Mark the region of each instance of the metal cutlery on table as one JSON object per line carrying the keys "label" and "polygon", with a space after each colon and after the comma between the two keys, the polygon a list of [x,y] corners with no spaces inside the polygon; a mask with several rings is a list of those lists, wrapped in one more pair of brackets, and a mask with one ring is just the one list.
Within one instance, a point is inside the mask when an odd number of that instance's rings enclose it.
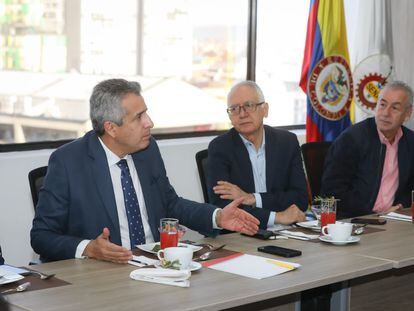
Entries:
{"label": "metal cutlery on table", "polygon": [[55,276],[55,274],[48,274],[33,270],[28,270],[28,273],[26,274],[31,274],[38,275],[41,280],[47,280]]}
{"label": "metal cutlery on table", "polygon": [[212,251],[217,251],[225,247],[226,245],[227,244],[222,244],[222,245],[214,247],[214,246],[209,248],[211,252]]}
{"label": "metal cutlery on table", "polygon": [[212,251],[209,251],[193,259],[193,261],[203,261],[207,260],[211,257],[212,253]]}
{"label": "metal cutlery on table", "polygon": [[182,243],[191,245],[195,246],[199,246],[208,248],[210,251],[214,251],[219,250],[226,246],[226,244],[223,244],[219,246],[215,246],[209,243],[199,243],[187,240],[183,241],[182,242]]}
{"label": "metal cutlery on table", "polygon": [[199,256],[193,259],[193,261],[203,261],[208,260],[211,256],[213,252],[221,249],[225,247],[226,245],[227,244],[223,244],[221,245],[216,247],[212,247],[210,250]]}
{"label": "metal cutlery on table", "polygon": [[1,294],[16,292],[22,292],[26,290],[27,288],[31,286],[31,283],[29,282],[25,282],[27,283],[24,283],[14,288],[2,291],[1,290]]}
{"label": "metal cutlery on table", "polygon": [[354,224],[353,233],[355,235],[360,235],[364,233],[365,229],[365,228],[367,224],[362,224],[358,225]]}

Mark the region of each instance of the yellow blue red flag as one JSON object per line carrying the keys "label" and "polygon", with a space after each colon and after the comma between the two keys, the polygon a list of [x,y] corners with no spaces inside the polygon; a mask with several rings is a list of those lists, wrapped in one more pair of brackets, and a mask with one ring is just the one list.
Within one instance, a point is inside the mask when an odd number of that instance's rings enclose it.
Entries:
{"label": "yellow blue red flag", "polygon": [[307,109],[306,132],[307,142],[318,141],[332,141],[345,129],[351,125],[350,116],[350,110],[353,97],[353,87],[352,74],[350,69],[343,0],[310,0],[310,6],[304,55],[301,75],[300,86],[307,95]]}

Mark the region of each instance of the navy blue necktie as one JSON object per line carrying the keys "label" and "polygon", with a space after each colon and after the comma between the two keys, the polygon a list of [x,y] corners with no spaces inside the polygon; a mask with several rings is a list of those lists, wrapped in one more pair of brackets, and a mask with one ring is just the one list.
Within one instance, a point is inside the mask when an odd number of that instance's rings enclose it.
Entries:
{"label": "navy blue necktie", "polygon": [[135,248],[135,244],[136,245],[146,244],[145,235],[137,197],[132,180],[128,165],[125,159],[121,159],[117,164],[121,171],[121,181],[123,192],[126,212],[128,223],[131,246],[131,249]]}

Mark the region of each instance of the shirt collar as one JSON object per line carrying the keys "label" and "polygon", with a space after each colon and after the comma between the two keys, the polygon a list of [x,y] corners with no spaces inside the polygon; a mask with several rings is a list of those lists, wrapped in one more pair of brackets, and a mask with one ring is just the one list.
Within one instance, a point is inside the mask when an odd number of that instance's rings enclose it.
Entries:
{"label": "shirt collar", "polygon": [[399,141],[403,135],[403,133],[401,128],[400,126],[397,132],[393,143],[391,144],[389,141],[381,131],[380,131],[377,126],[377,130],[381,143],[389,145],[396,145],[400,142]]}
{"label": "shirt collar", "polygon": [[[239,133],[239,135],[241,138],[246,147],[251,146],[255,147],[254,146],[253,143],[248,140]],[[262,150],[264,148],[265,144],[265,131],[263,128],[263,134],[262,143],[258,151]]]}
{"label": "shirt collar", "polygon": [[[105,145],[100,137],[98,137],[99,141],[101,144],[104,150],[108,162],[108,166],[110,167],[117,164],[121,159],[114,153]],[[129,155],[128,155],[123,159],[127,159]]]}

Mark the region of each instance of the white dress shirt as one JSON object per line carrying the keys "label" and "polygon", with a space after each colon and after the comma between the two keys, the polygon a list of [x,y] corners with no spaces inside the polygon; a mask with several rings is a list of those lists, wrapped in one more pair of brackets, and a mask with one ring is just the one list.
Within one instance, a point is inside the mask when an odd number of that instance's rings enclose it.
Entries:
{"label": "white dress shirt", "polygon": [[[116,155],[104,144],[100,138],[98,138],[105,152],[113,186],[119,222],[122,246],[130,250],[130,242],[128,222],[126,214],[125,206],[121,182],[121,169],[116,165],[121,159]],[[150,243],[154,242],[154,238],[152,234],[148,220],[148,216],[145,202],[140,182],[135,165],[131,156],[132,155],[128,155],[123,159],[126,159],[137,196],[142,220],[146,241],[146,243]],[[78,244],[75,255],[75,258],[86,258],[82,254],[90,240],[83,240]],[[221,229],[216,222],[216,215],[219,209],[218,207],[212,215],[212,223],[214,229]]]}
{"label": "white dress shirt", "polygon": [[[262,199],[260,193],[267,193],[266,180],[266,165],[265,142],[265,132],[263,129],[263,136],[262,143],[258,151],[253,144],[241,135],[239,134],[248,152],[250,160],[252,167],[255,189],[255,193],[252,194],[255,196],[256,204],[256,208],[262,208]],[[273,227],[276,216],[276,212],[271,211],[269,216],[268,223],[268,227]]]}
{"label": "white dress shirt", "polygon": [[[123,247],[130,249],[130,240],[128,223],[125,206],[121,182],[121,169],[116,165],[121,159],[116,155],[104,144],[100,138],[98,138],[105,152],[107,160],[114,192],[120,229],[121,241]],[[135,165],[130,154],[123,158],[127,161],[133,183],[137,195],[144,231],[147,244],[155,241],[154,240],[148,220],[148,216],[145,202],[140,182]],[[82,255],[86,247],[90,240],[83,240],[78,246],[76,252],[75,258],[83,258]]]}

